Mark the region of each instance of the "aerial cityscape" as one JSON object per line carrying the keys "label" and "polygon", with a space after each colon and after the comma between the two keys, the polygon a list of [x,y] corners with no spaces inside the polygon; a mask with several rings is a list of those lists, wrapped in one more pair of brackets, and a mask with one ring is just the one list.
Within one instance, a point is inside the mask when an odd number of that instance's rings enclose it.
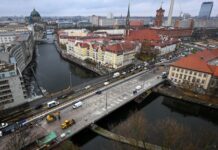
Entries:
{"label": "aerial cityscape", "polygon": [[192,0],[187,1],[175,0],[122,0],[118,1],[112,0],[99,1],[95,0],[87,1],[67,0],[57,1],[47,0],[41,1],[31,0],[27,1],[23,0],[9,1],[1,0],[0,11],[0,150],[138,150],[142,149],[153,150],[218,150],[218,1]]}

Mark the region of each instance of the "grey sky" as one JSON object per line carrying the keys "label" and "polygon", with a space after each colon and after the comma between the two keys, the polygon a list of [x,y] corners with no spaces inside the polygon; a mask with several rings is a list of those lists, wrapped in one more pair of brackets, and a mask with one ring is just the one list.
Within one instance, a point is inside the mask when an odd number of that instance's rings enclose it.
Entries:
{"label": "grey sky", "polygon": [[[34,7],[42,16],[74,16],[78,15],[85,16],[96,14],[94,15],[106,15],[111,11],[116,17],[121,15],[126,16],[127,11],[127,7],[129,0],[0,0],[0,16],[28,16]],[[131,0],[131,16],[154,16],[156,11],[160,6],[162,0]],[[194,16],[198,15],[200,9],[201,3],[206,0],[175,0],[174,10],[173,15],[178,16],[182,10],[182,12],[190,13],[193,17]],[[165,17],[168,13],[170,0],[163,0],[163,7],[166,11],[165,12]],[[218,0],[214,1],[214,6],[212,12],[212,16],[218,15]]]}

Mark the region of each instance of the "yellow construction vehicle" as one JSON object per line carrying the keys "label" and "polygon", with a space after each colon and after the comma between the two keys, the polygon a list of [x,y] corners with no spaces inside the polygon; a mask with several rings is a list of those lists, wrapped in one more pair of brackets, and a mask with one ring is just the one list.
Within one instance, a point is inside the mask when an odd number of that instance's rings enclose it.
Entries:
{"label": "yellow construction vehicle", "polygon": [[56,118],[60,118],[60,112],[56,112],[52,114],[48,114],[46,117],[46,121],[49,123],[54,121],[58,119]]}
{"label": "yellow construction vehicle", "polygon": [[65,120],[64,123],[61,124],[61,128],[64,129],[65,129],[71,126],[76,123],[74,119],[70,120]]}

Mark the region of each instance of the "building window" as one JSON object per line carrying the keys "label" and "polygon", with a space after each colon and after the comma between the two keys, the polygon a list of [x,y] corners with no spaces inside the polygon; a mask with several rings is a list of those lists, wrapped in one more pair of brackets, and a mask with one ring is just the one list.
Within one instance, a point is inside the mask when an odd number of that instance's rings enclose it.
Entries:
{"label": "building window", "polygon": [[205,80],[201,80],[203,81],[200,83],[204,84],[205,82]]}
{"label": "building window", "polygon": [[186,69],[185,71],[186,75],[188,72]]}
{"label": "building window", "polygon": [[207,76],[205,73],[204,75],[205,79]]}
{"label": "building window", "polygon": [[184,70],[182,68],[181,70],[182,74]]}
{"label": "building window", "polygon": [[190,81],[191,77],[192,76],[188,76],[188,81]]}
{"label": "building window", "polygon": [[197,74],[195,71],[194,73],[195,77]]}
{"label": "building window", "polygon": [[192,72],[192,71],[189,72],[191,76]]}
{"label": "building window", "polygon": [[172,73],[172,77],[174,77],[174,75],[176,74]]}
{"label": "building window", "polygon": [[192,79],[192,82],[195,82],[196,80],[196,78],[194,76]]}
{"label": "building window", "polygon": [[187,76],[188,75],[184,75],[184,79],[186,80]]}
{"label": "building window", "polygon": [[179,72],[179,68],[177,68],[177,72]]}
{"label": "building window", "polygon": [[198,76],[201,77],[202,75],[202,73],[199,73]]}
{"label": "building window", "polygon": [[196,82],[199,83],[200,81],[200,79],[197,79]]}
{"label": "building window", "polygon": [[181,73],[179,78],[182,79],[182,75]]}
{"label": "building window", "polygon": [[176,79],[178,76],[178,74],[176,74]]}

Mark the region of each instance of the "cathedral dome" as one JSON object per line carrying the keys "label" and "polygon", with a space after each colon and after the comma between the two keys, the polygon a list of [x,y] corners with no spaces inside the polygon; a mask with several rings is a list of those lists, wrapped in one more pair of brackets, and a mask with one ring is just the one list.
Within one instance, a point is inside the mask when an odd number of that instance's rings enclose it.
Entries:
{"label": "cathedral dome", "polygon": [[31,13],[30,17],[40,17],[40,14],[38,12],[38,10],[37,12],[34,8],[33,11]]}

